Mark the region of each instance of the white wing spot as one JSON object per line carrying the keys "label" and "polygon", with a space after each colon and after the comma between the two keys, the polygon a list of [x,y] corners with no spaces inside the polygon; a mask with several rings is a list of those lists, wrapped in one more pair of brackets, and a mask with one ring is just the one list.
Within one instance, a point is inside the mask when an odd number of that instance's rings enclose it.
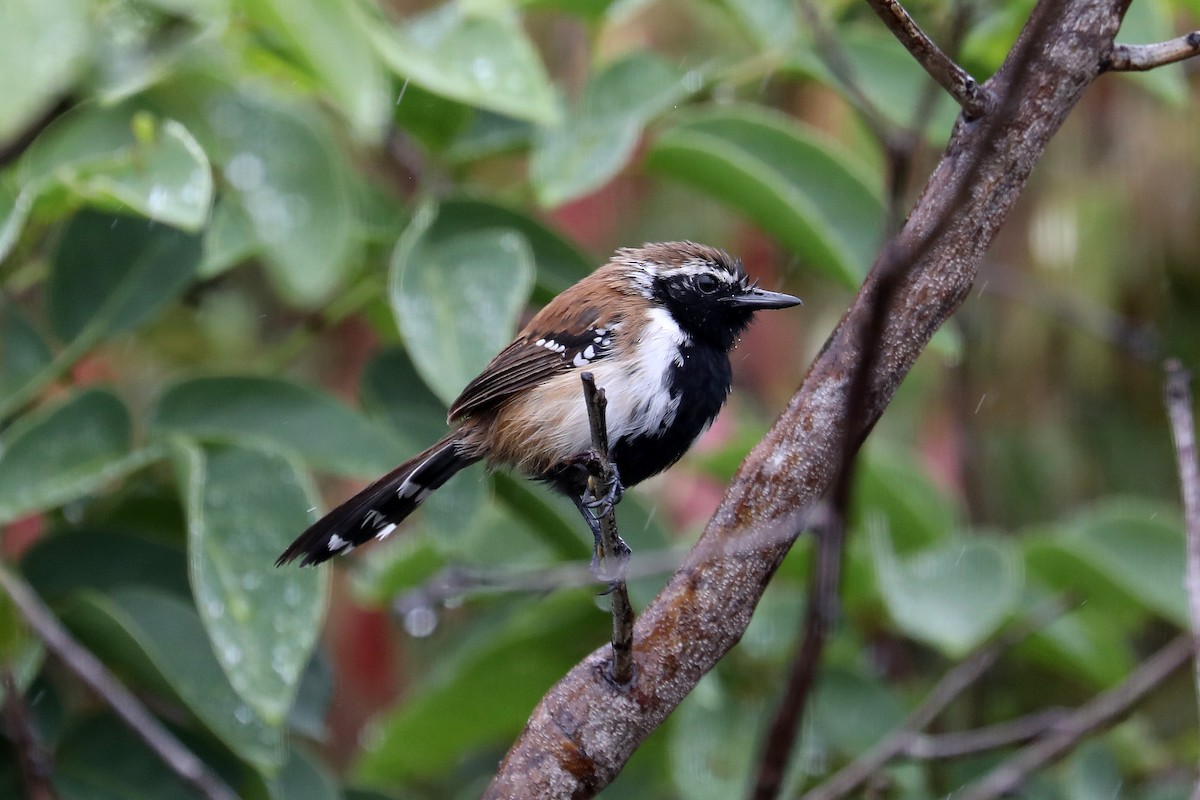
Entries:
{"label": "white wing spot", "polygon": [[593,345],[588,345],[584,350],[582,354],[585,360],[590,361],[595,357],[595,350]]}
{"label": "white wing spot", "polygon": [[377,527],[379,523],[384,522],[384,517],[382,513],[373,509],[366,512],[363,519],[360,524],[360,527]]}
{"label": "white wing spot", "polygon": [[395,530],[397,526],[395,523],[391,523],[381,528],[375,535],[376,540],[383,540]]}
{"label": "white wing spot", "polygon": [[332,534],[328,541],[327,546],[330,551],[334,551],[339,550],[349,545],[349,542],[336,534]]}
{"label": "white wing spot", "polygon": [[576,354],[572,362],[575,367],[582,367],[587,365],[589,361],[585,356],[586,351]]}

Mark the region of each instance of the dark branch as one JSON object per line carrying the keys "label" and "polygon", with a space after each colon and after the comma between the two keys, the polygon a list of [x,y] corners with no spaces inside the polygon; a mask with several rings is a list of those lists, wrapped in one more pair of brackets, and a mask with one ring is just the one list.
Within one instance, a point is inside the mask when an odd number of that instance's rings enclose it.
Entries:
{"label": "dark branch", "polygon": [[76,641],[24,580],[4,566],[0,564],[0,585],[8,594],[26,622],[40,638],[48,650],[53,653],[86,685],[106,702],[113,710],[167,766],[209,800],[236,800],[236,795],[228,785],[189,750],[122,684],[107,669],[92,653]]}
{"label": "dark branch", "polygon": [[867,0],[868,4],[931,77],[951,95],[960,106],[967,119],[976,119],[986,114],[991,108],[991,95],[961,67],[946,55],[921,29],[897,0]]}
{"label": "dark branch", "polygon": [[1028,742],[1056,728],[1070,713],[1069,708],[1051,707],[1004,722],[968,731],[958,731],[936,735],[921,734],[913,738],[902,754],[910,758],[922,760],[947,760],[968,757]]}
{"label": "dark branch", "polygon": [[1034,772],[1051,764],[1071,752],[1085,739],[1106,729],[1117,722],[1151,691],[1176,670],[1187,662],[1192,652],[1191,636],[1185,634],[1176,638],[1141,664],[1122,684],[1099,695],[1062,720],[1051,732],[1023,749],[975,783],[955,795],[956,800],[997,800],[1017,790]]}
{"label": "dark branch", "polygon": [[1171,40],[1159,43],[1134,45],[1116,44],[1103,67],[1106,71],[1146,71],[1200,55],[1200,31],[1194,31]]}
{"label": "dark branch", "polygon": [[[599,519],[602,545],[601,562],[604,573],[614,577],[609,593],[613,622],[611,644],[613,656],[610,677],[619,686],[628,686],[634,678],[632,652],[634,616],[625,581],[628,551],[624,547],[618,533],[615,516],[615,504],[610,504]],[[616,478],[610,459],[606,417],[606,398],[603,390],[596,387],[592,373],[584,372],[581,377],[591,430],[592,445],[597,457],[590,467],[589,490],[593,498],[602,497]],[[608,564],[617,564],[617,572],[609,572]]]}
{"label": "dark branch", "polygon": [[1169,359],[1165,366],[1166,374],[1164,393],[1176,456],[1184,518],[1186,542],[1186,574],[1185,583],[1188,600],[1193,642],[1193,668],[1198,697],[1200,697],[1200,467],[1198,463],[1195,421],[1192,410],[1193,400],[1190,386],[1191,376],[1177,359]]}
{"label": "dark branch", "polygon": [[[826,524],[810,526],[817,536],[817,549],[811,565],[809,589],[803,624],[803,636],[782,696],[766,733],[755,784],[751,796],[755,800],[769,800],[778,794],[799,734],[807,703],[816,680],[826,640],[838,617],[840,606],[840,581],[845,543],[845,524],[849,508],[835,500]],[[852,462],[847,462],[843,471],[849,474]]]}
{"label": "dark branch", "polygon": [[1059,602],[1048,606],[1039,613],[1012,628],[993,641],[982,646],[945,674],[935,687],[901,725],[886,736],[873,747],[827,781],[804,795],[803,800],[837,800],[851,794],[894,758],[904,753],[920,739],[920,733],[958,697],[984,675],[1006,652],[1061,615],[1064,609]]}

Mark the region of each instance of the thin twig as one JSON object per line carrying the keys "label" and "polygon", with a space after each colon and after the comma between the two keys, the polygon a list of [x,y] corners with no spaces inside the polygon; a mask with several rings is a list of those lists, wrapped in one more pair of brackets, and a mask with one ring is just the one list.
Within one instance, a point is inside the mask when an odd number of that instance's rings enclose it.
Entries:
{"label": "thin twig", "polygon": [[921,29],[897,0],[866,0],[871,7],[886,25],[931,77],[951,95],[960,106],[967,119],[976,119],[986,114],[992,105],[990,93],[961,67],[946,55]]}
{"label": "thin twig", "polygon": [[853,67],[837,39],[829,30],[812,0],[797,0],[798,7],[806,25],[812,33],[816,50],[822,61],[845,93],[849,102],[861,115],[867,127],[885,150],[890,152],[898,134],[894,127],[861,88]]}
{"label": "thin twig", "polygon": [[955,795],[955,800],[998,800],[1019,788],[1034,772],[1051,764],[1072,751],[1087,737],[1098,733],[1114,724],[1165,679],[1189,660],[1192,652],[1191,635],[1185,634],[1177,637],[1138,666],[1122,684],[1097,696],[1060,722],[1050,733],[1024,748],[1007,761],[1003,762],[980,780]]}
{"label": "thin twig", "polygon": [[[599,519],[601,534],[601,567],[604,574],[613,576],[609,593],[613,622],[611,641],[613,656],[610,677],[619,686],[628,686],[633,680],[632,648],[634,616],[626,585],[627,552],[620,540],[615,517],[615,505],[609,505]],[[581,378],[591,429],[592,445],[597,457],[589,467],[589,490],[593,498],[602,497],[616,477],[611,463],[605,412],[607,402],[603,389],[597,389],[592,372],[583,372]],[[608,564],[617,564],[615,572],[609,571]]]}
{"label": "thin twig", "polygon": [[57,796],[50,779],[50,759],[31,722],[27,706],[12,670],[6,667],[0,670],[0,683],[3,687],[5,700],[4,715],[9,736],[16,751],[20,778],[29,800],[56,800]]}
{"label": "thin twig", "polygon": [[[506,569],[451,566],[441,570],[417,587],[397,596],[392,603],[393,611],[402,618],[413,612],[427,609],[431,610],[448,602],[474,595],[513,592],[549,592],[595,585],[596,580],[585,561],[524,569]],[[666,548],[646,553],[639,552],[637,560],[630,563],[626,572],[626,579],[637,579],[671,572],[678,568],[686,552],[681,549]]]}
{"label": "thin twig", "polygon": [[752,800],[769,800],[777,795],[782,785],[818,671],[826,640],[838,617],[840,604],[840,581],[845,539],[846,508],[835,503],[829,509],[828,520],[811,526],[817,538],[817,548],[810,570],[810,580],[805,614],[802,623],[802,638],[781,698],[766,733],[756,779],[751,796]]}
{"label": "thin twig", "polygon": [[834,800],[848,796],[867,781],[892,759],[906,752],[920,737],[920,733],[965,690],[976,683],[1006,652],[1060,616],[1064,610],[1062,602],[1054,602],[980,647],[946,673],[920,704],[901,725],[888,734],[869,750],[825,782],[804,795],[802,800]]}
{"label": "thin twig", "polygon": [[26,622],[38,635],[46,647],[60,659],[78,678],[105,701],[113,710],[167,766],[209,800],[236,800],[236,793],[199,758],[189,750],[89,651],[73,638],[25,581],[4,565],[0,565],[0,585],[8,594]]}
{"label": "thin twig", "polygon": [[[1178,359],[1169,359],[1165,365],[1164,396],[1174,444],[1181,490],[1186,542],[1186,576],[1185,583],[1190,615],[1193,651],[1193,670],[1198,699],[1200,699],[1200,467],[1198,463],[1195,421],[1192,408],[1191,376]],[[1196,793],[1200,795],[1200,779],[1196,785]]]}
{"label": "thin twig", "polygon": [[1168,41],[1150,44],[1116,44],[1104,65],[1106,71],[1146,71],[1200,55],[1200,31],[1194,31]]}
{"label": "thin twig", "polygon": [[1045,734],[1060,724],[1070,713],[1069,709],[1058,707],[1050,707],[1011,720],[966,731],[958,731],[935,735],[917,734],[905,749],[903,755],[909,758],[921,760],[949,760],[972,756],[1025,743]]}

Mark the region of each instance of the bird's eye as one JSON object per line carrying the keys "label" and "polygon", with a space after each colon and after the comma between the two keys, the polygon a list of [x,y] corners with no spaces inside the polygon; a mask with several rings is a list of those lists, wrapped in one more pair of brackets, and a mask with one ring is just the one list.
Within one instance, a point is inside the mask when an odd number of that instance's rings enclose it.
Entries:
{"label": "bird's eye", "polygon": [[701,274],[696,279],[695,285],[700,292],[704,294],[710,294],[716,291],[719,286],[719,282],[714,276],[707,274]]}

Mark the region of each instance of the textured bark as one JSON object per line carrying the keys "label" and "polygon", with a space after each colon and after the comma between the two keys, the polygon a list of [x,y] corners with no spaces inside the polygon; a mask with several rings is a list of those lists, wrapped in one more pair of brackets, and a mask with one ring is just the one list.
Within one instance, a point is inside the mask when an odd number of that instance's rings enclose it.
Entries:
{"label": "textured bark", "polygon": [[[635,750],[742,636],[763,590],[837,472],[849,414],[848,389],[863,354],[861,343],[872,322],[880,272],[902,252],[914,257],[888,308],[883,335],[871,366],[865,412],[854,415],[862,427],[850,434],[860,440],[870,429],[933,334],[969,294],[981,260],[1053,134],[1108,59],[1127,3],[1122,0],[1041,0],[1006,63],[986,85],[1004,119],[959,120],[945,152],[903,228],[887,248],[779,419],[742,465],[702,537],[677,572],[636,622],[634,645],[635,676],[632,687],[618,688],[606,679],[607,645],[588,656],[546,694],[509,752],[485,796],[491,798],[583,798],[593,796],[616,776]],[[1040,43],[1035,49],[1021,46],[1034,38]]]}

